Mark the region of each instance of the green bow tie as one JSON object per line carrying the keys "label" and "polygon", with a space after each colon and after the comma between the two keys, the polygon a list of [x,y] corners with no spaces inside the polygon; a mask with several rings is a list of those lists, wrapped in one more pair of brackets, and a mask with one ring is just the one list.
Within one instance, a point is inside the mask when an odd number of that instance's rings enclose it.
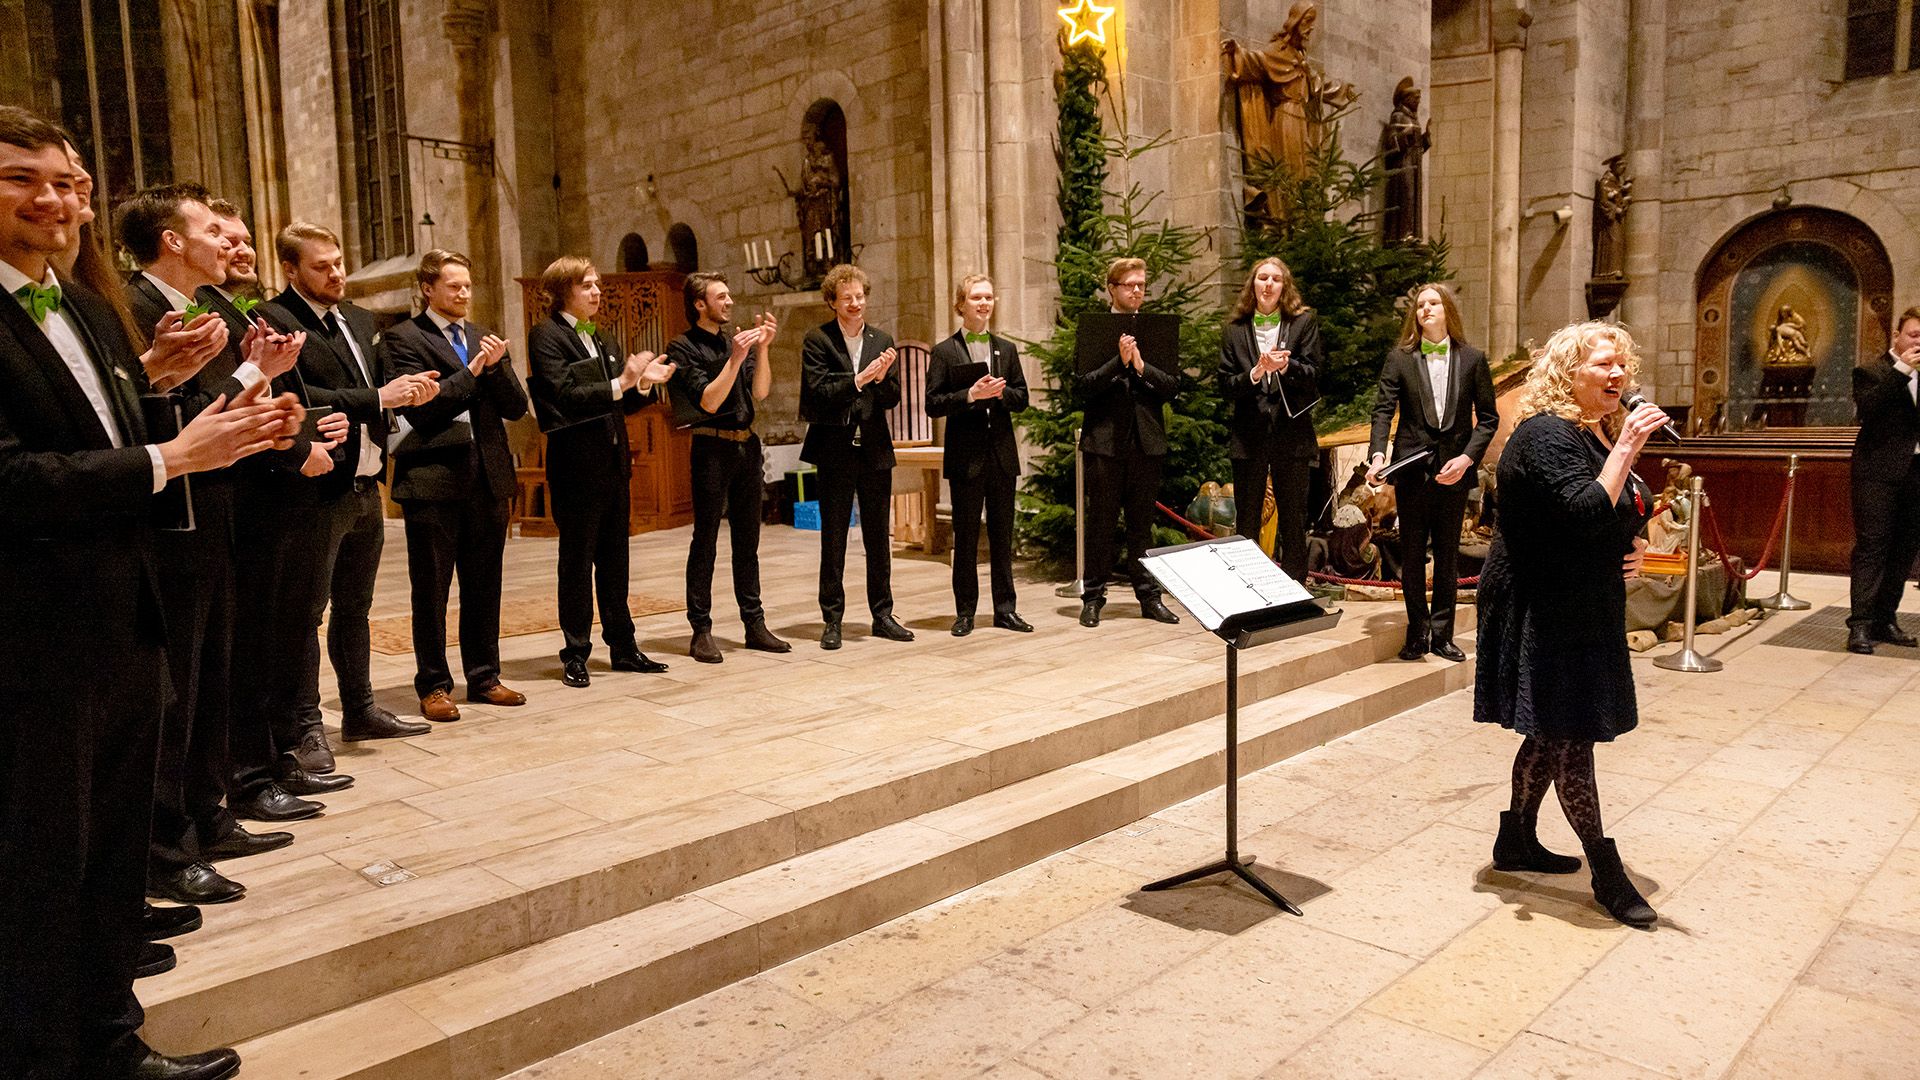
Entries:
{"label": "green bow tie", "polygon": [[1420,350],[1423,355],[1442,354],[1448,352],[1448,344],[1444,342],[1436,343],[1422,339],[1420,343]]}
{"label": "green bow tie", "polygon": [[964,336],[967,343],[989,343],[991,338],[990,334],[985,332],[979,333],[966,332]]}
{"label": "green bow tie", "polygon": [[597,332],[597,323],[587,320],[580,320],[575,323],[575,328],[578,333],[591,337]]}
{"label": "green bow tie", "polygon": [[33,318],[36,324],[44,324],[47,315],[60,309],[62,302],[62,293],[58,286],[49,287],[28,283],[16,291],[14,295]]}
{"label": "green bow tie", "polygon": [[253,310],[262,302],[257,299],[242,297],[234,297],[232,302],[233,307],[245,318],[250,318]]}
{"label": "green bow tie", "polygon": [[1258,329],[1270,329],[1279,327],[1282,322],[1282,315],[1277,311],[1271,314],[1261,314],[1256,312],[1252,318],[1253,326]]}

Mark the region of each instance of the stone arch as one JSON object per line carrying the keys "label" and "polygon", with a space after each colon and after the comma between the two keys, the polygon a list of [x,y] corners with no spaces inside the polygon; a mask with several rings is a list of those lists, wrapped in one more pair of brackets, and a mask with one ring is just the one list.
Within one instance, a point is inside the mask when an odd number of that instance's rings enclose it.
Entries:
{"label": "stone arch", "polygon": [[[1769,210],[1741,221],[1720,238],[1700,262],[1695,278],[1695,375],[1691,425],[1696,432],[1744,428],[1756,420],[1776,426],[1843,425],[1851,414],[1846,399],[1847,373],[1857,359],[1886,343],[1893,307],[1893,264],[1879,235],[1856,216],[1820,206],[1795,206]],[[1811,328],[1812,335],[1826,334],[1808,364],[1795,368],[1760,363],[1756,343],[1786,288],[1826,306]]]}
{"label": "stone arch", "polygon": [[683,274],[690,274],[699,270],[699,249],[697,237],[693,229],[684,222],[675,222],[669,228],[667,234],[667,244],[673,260],[674,269]]}
{"label": "stone arch", "polygon": [[616,262],[616,271],[624,273],[650,270],[649,248],[643,236],[636,232],[625,234],[619,244]]}

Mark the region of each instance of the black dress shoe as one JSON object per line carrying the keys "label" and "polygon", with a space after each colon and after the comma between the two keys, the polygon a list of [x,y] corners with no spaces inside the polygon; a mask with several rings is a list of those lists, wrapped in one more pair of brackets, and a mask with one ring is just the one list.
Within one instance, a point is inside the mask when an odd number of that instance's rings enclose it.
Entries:
{"label": "black dress shoe", "polygon": [[723,657],[714,639],[709,631],[695,631],[692,636],[689,648],[689,655],[699,663],[717,664],[723,662]]}
{"label": "black dress shoe", "polygon": [[184,904],[217,904],[237,901],[246,894],[244,886],[223,876],[208,863],[196,862],[184,868],[151,879],[146,888],[147,895]]}
{"label": "black dress shoe", "polygon": [[974,617],[970,615],[956,616],[951,628],[951,634],[955,637],[965,637],[971,633],[974,627]]}
{"label": "black dress shoe", "polygon": [[1454,662],[1464,662],[1467,656],[1453,641],[1445,639],[1435,639],[1430,646],[1430,652],[1434,655],[1446,660]]}
{"label": "black dress shoe", "polygon": [[277,785],[285,792],[298,796],[323,794],[350,787],[354,782],[354,777],[343,774],[321,776],[293,765],[291,755],[283,755],[276,779]]}
{"label": "black dress shoe", "polygon": [[150,1050],[128,1075],[127,1080],[228,1080],[240,1072],[241,1059],[233,1049],[222,1048],[197,1054],[177,1057],[166,1056]]}
{"label": "black dress shoe", "polygon": [[1419,641],[1408,641],[1398,653],[1399,659],[1407,661],[1417,661],[1426,655],[1428,648],[1425,642]]}
{"label": "black dress shoe", "polygon": [[390,711],[375,705],[363,713],[343,717],[341,729],[342,742],[353,742],[370,740],[415,737],[431,731],[432,725],[428,723],[402,720]]}
{"label": "black dress shoe", "polygon": [[148,943],[189,933],[202,927],[203,921],[200,909],[194,905],[167,906],[157,907],[147,903],[142,914],[142,936]]}
{"label": "black dress shoe", "polygon": [[177,963],[175,951],[171,946],[152,942],[143,942],[140,947],[133,974],[136,979],[157,975],[173,969]]}
{"label": "black dress shoe", "polygon": [[996,613],[993,619],[993,627],[1023,633],[1031,633],[1035,629],[1016,612]]}
{"label": "black dress shoe", "polygon": [[294,797],[276,784],[269,785],[250,798],[239,802],[230,802],[229,806],[236,817],[247,820],[267,822],[286,822],[314,817],[324,810],[323,804]]}
{"label": "black dress shoe", "polygon": [[1913,648],[1920,644],[1913,636],[1905,633],[1894,620],[1873,626],[1870,631],[1870,636],[1874,641],[1894,645],[1898,647]]}
{"label": "black dress shoe", "polygon": [[288,753],[298,764],[301,769],[317,775],[332,773],[337,767],[323,728],[315,727],[305,732],[297,746]]}
{"label": "black dress shoe", "polygon": [[1168,608],[1159,596],[1139,599],[1142,617],[1158,622],[1169,624],[1177,624],[1180,620],[1179,616]]}
{"label": "black dress shoe", "polygon": [[840,649],[842,645],[842,633],[841,624],[837,622],[826,622],[823,627],[819,642],[821,649],[830,651]]}
{"label": "black dress shoe", "polygon": [[1105,603],[1105,597],[1084,598],[1079,619],[1081,625],[1087,627],[1098,627],[1101,617],[1101,611]]}
{"label": "black dress shoe", "polygon": [[747,625],[745,635],[745,645],[747,649],[776,653],[786,653],[791,651],[791,644],[773,634],[762,621]]}
{"label": "black dress shoe", "polygon": [[570,659],[563,660],[563,668],[562,681],[567,687],[583,688],[590,685],[590,677],[584,659]]}
{"label": "black dress shoe", "polygon": [[669,670],[668,665],[650,658],[636,647],[614,650],[610,657],[610,667],[616,671],[650,674],[663,673]]}
{"label": "black dress shoe", "polygon": [[218,841],[203,848],[202,853],[207,862],[213,862],[246,857],[276,850],[292,843],[295,835],[291,832],[279,831],[255,834],[237,826],[230,834]]}
{"label": "black dress shoe", "polygon": [[914,634],[904,626],[891,614],[875,620],[872,627],[872,632],[874,636],[898,642],[909,642],[914,640]]}
{"label": "black dress shoe", "polygon": [[1875,651],[1875,646],[1869,628],[1863,625],[1849,627],[1847,646],[1849,652],[1866,655],[1872,655]]}

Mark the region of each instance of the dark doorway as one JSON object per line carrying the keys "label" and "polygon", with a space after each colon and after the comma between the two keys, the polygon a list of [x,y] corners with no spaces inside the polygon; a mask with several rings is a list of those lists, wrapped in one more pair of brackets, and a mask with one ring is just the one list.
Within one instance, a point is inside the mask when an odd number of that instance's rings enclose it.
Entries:
{"label": "dark doorway", "polygon": [[667,232],[667,239],[675,270],[684,274],[692,274],[699,269],[699,256],[697,239],[691,227],[683,223],[674,223]]}
{"label": "dark doorway", "polygon": [[643,237],[636,233],[629,233],[621,240],[618,251],[617,268],[618,272],[639,272],[648,270],[650,265],[648,248]]}

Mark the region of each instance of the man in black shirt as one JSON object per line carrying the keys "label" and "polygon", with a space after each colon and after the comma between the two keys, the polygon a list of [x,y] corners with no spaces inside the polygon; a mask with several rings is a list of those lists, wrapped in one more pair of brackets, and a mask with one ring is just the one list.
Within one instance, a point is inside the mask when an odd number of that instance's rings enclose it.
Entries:
{"label": "man in black shirt", "polygon": [[731,535],[734,590],[745,626],[747,648],[786,653],[792,646],[769,631],[759,595],[758,547],[763,480],[761,444],[752,429],[756,403],[771,392],[771,369],[766,355],[778,325],[771,313],[761,315],[753,326],[729,337],[723,331],[734,304],[724,275],[699,272],[688,276],[685,294],[691,328],[668,345],[667,358],[677,366],[669,384],[680,417],[692,421],[691,464],[695,521],[686,574],[686,607],[692,632],[689,655],[700,663],[720,663],[723,658],[711,634],[711,584],[721,519],[727,519]]}

